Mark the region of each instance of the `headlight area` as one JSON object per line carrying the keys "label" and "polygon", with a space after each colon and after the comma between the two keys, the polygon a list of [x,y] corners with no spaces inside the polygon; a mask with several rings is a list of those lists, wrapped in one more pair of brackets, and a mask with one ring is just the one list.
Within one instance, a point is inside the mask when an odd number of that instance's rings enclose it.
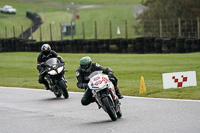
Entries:
{"label": "headlight area", "polygon": [[56,75],[58,73],[54,70],[52,70],[47,73],[51,75]]}
{"label": "headlight area", "polygon": [[58,73],[61,73],[64,68],[63,66],[61,67],[60,67],[57,69]]}
{"label": "headlight area", "polygon": [[[61,73],[64,68],[63,66],[62,67],[60,67],[57,69],[57,72],[55,70],[52,70],[47,73],[51,75],[55,75]],[[57,73],[58,72],[58,73]]]}

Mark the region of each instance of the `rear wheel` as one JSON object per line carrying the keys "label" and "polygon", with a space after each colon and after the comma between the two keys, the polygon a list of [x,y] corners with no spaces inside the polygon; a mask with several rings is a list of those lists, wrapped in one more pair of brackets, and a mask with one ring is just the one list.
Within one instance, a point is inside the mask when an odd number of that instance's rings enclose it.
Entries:
{"label": "rear wheel", "polygon": [[63,80],[62,80],[60,81],[59,82],[59,86],[63,93],[64,98],[68,98],[69,96],[67,89],[67,85],[65,84]]}
{"label": "rear wheel", "polygon": [[102,97],[102,102],[106,109],[108,114],[113,121],[116,121],[117,119],[117,115],[115,111],[114,103],[112,102],[110,98],[106,97],[104,97],[103,99]]}

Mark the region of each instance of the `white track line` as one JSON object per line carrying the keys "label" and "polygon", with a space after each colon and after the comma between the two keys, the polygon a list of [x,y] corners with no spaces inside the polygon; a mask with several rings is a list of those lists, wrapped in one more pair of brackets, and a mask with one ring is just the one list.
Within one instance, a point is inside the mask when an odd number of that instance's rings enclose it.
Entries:
{"label": "white track line", "polygon": [[[129,96],[124,96],[125,98],[134,99],[150,100],[160,100],[169,101],[173,101],[188,102],[200,102],[200,100],[193,100],[179,99],[175,99],[161,98],[157,98],[143,97]],[[29,91],[45,91],[47,90],[41,89],[36,89],[30,88],[26,88],[12,87],[0,87],[0,89],[4,88],[9,89],[17,89]],[[83,95],[84,92],[70,92],[68,93],[75,94],[79,94]]]}

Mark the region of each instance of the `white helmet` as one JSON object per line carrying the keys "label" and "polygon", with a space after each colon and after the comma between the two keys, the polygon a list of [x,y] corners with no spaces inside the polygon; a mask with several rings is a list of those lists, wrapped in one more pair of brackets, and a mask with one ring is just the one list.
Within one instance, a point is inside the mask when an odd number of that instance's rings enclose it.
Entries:
{"label": "white helmet", "polygon": [[41,48],[41,50],[44,55],[48,55],[50,52],[51,48],[49,44],[43,44]]}

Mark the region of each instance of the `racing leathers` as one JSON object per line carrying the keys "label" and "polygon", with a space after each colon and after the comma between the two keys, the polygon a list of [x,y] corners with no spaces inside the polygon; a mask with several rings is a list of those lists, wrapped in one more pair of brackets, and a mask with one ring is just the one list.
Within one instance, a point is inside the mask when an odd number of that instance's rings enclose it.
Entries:
{"label": "racing leathers", "polygon": [[94,98],[93,100],[92,95],[93,95],[91,91],[88,87],[89,78],[88,77],[92,72],[97,71],[102,71],[102,73],[107,74],[109,78],[112,82],[114,84],[117,95],[120,95],[122,97],[121,93],[120,93],[118,88],[117,85],[117,81],[118,81],[116,77],[113,74],[112,70],[109,68],[104,68],[97,63],[92,63],[91,66],[92,64],[91,70],[88,72],[85,71],[80,68],[82,67],[80,67],[76,70],[76,74],[78,82],[77,83],[77,87],[81,89],[85,89],[85,92],[81,100],[82,105],[87,105],[91,103],[92,102],[94,102]]}
{"label": "racing leathers", "polygon": [[46,90],[49,90],[50,89],[49,86],[48,82],[44,79],[44,78],[46,74],[47,73],[42,73],[44,69],[45,68],[42,68],[46,66],[43,66],[43,63],[47,61],[48,59],[53,58],[58,58],[62,63],[63,61],[62,57],[58,56],[56,52],[52,50],[49,51],[51,52],[47,55],[44,55],[43,52],[40,52],[39,56],[37,58],[37,68],[39,72],[39,80],[38,80],[40,84],[44,84],[46,88]]}

